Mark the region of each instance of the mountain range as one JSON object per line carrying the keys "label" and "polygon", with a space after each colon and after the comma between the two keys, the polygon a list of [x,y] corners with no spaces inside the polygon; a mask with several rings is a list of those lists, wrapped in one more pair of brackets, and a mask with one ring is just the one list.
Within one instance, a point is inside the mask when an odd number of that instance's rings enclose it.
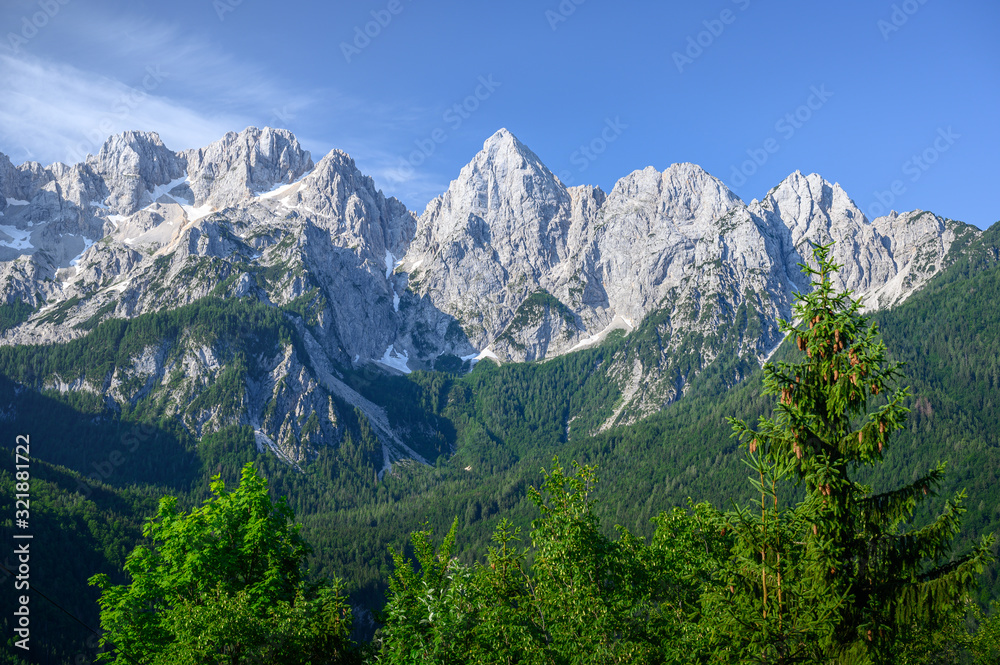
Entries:
{"label": "mountain range", "polygon": [[[234,425],[253,427],[258,449],[269,449],[295,466],[342,442],[346,414],[356,409],[369,421],[381,445],[379,476],[401,458],[431,463],[436,454],[389,424],[385,410],[348,385],[344,374],[373,366],[391,374],[423,369],[466,371],[485,357],[502,364],[546,360],[644,329],[647,343],[620,346],[599,370],[621,395],[596,431],[642,419],[680,398],[696,375],[722,353],[745,362],[730,369],[732,383],[766,360],[782,341],[777,322],[790,317],[793,294],[810,287],[798,264],[810,261],[812,244],[833,242],[838,285],[862,296],[869,311],[896,307],[956,259],[958,249],[982,233],[974,227],[920,210],[869,220],[841,187],[813,174],[793,173],[758,200],[745,203],[716,178],[690,162],[637,170],[619,180],[609,193],[590,185],[567,187],[514,135],[501,128],[419,216],[394,198],[387,198],[344,151],[333,150],[317,163],[287,130],[247,128],[200,149],[172,152],[155,133],[129,132],[111,137],[94,157],[74,166],[0,163],[0,300],[7,307],[0,345],[60,345],[92,335],[106,320],[130,320],[194,306],[209,297],[280,310],[291,333],[250,353],[186,326],[151,337],[97,370],[89,365],[54,366],[17,377],[30,388],[97,395],[113,413],[152,400],[158,417],[178,418],[194,438]],[[232,377],[238,397],[224,404],[205,397],[221,377]]]}

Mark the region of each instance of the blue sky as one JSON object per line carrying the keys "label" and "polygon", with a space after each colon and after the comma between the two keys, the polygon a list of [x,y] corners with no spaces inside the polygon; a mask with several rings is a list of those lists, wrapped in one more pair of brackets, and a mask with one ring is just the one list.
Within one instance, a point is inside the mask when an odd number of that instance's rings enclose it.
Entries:
{"label": "blue sky", "polygon": [[749,203],[797,169],[840,183],[870,218],[888,210],[924,209],[985,228],[1000,217],[994,194],[1000,177],[1000,39],[1000,3],[984,0],[844,0],[836,3],[747,0],[692,2],[611,2],[607,0],[384,0],[266,3],[261,0],[6,0],[0,9],[0,149],[14,161],[72,162],[97,151],[107,135],[128,129],[156,130],[172,149],[197,147],[250,125],[289,127],[317,160],[331,148],[346,149],[387,195],[395,195],[418,212],[447,186],[493,132],[506,126],[569,184],[592,183],[610,191],[617,179],[636,169],[688,161],[700,164]]}

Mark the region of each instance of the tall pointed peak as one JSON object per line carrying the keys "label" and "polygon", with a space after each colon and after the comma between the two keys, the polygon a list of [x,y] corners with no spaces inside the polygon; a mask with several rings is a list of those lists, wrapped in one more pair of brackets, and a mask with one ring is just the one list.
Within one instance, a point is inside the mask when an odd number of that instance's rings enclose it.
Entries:
{"label": "tall pointed peak", "polygon": [[523,145],[507,128],[500,128],[484,142],[483,149],[486,150],[495,144],[507,144],[514,143]]}
{"label": "tall pointed peak", "polygon": [[[417,242],[432,246],[445,237],[466,237],[471,233],[478,238],[485,237],[482,232],[496,226],[496,239],[515,237],[517,228],[532,228],[547,229],[550,223],[568,210],[572,199],[565,187],[535,154],[506,129],[502,127],[485,141],[482,149],[464,166],[445,192],[430,202],[421,217],[422,230],[418,230]],[[469,220],[486,225],[481,229],[469,231]]]}
{"label": "tall pointed peak", "polygon": [[[482,148],[461,170],[457,178],[453,180],[444,196],[450,193],[457,199],[453,203],[471,196],[465,203],[475,209],[482,207],[484,199],[491,196],[495,199],[503,193],[522,190],[530,180],[529,190],[544,199],[559,199],[568,197],[565,188],[535,153],[522,143],[507,129],[501,128],[485,141]],[[433,200],[428,208],[434,207]]]}
{"label": "tall pointed peak", "polygon": [[485,141],[482,150],[473,158],[472,163],[491,162],[501,162],[509,165],[525,167],[529,164],[534,164],[536,169],[548,172],[548,170],[536,154],[506,128],[501,128]]}

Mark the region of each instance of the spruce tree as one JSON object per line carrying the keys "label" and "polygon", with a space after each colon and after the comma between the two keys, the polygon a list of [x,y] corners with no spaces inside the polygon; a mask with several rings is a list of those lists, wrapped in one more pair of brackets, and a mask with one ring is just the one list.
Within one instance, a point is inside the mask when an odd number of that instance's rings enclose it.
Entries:
{"label": "spruce tree", "polygon": [[[954,613],[990,557],[991,535],[962,557],[951,557],[952,542],[960,530],[963,492],[947,501],[941,514],[918,529],[911,525],[918,505],[935,495],[946,468],[942,463],[913,482],[891,491],[876,493],[855,480],[858,471],[881,463],[892,433],[905,425],[908,390],[894,387],[901,374],[899,363],[889,363],[876,326],[861,314],[862,302],[835,290],[831,276],[841,267],[832,263],[829,245],[813,248],[817,267],[802,266],[814,279],[812,292],[795,296],[794,322],[781,321],[781,329],[792,337],[801,353],[798,361],[765,364],[765,393],[780,397],[772,418],[761,418],[755,430],[734,418],[734,432],[749,450],[751,464],[758,473],[762,512],[759,521],[744,512],[735,519],[742,545],[735,548],[738,573],[747,595],[732,587],[730,614],[745,623],[748,604],[759,608],[760,621],[744,627],[768,638],[750,651],[789,662],[815,657],[827,662],[898,663],[898,652],[910,632],[931,630]],[[788,476],[804,487],[805,499],[791,510],[778,510],[776,482]]]}

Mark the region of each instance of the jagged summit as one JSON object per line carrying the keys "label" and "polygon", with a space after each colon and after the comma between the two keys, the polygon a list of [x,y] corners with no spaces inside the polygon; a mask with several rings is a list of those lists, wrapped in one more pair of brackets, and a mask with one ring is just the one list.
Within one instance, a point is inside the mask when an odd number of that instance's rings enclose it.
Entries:
{"label": "jagged summit", "polygon": [[151,202],[146,195],[159,185],[165,184],[183,176],[185,169],[185,160],[167,148],[155,132],[128,131],[110,137],[105,141],[97,155],[88,157],[85,167],[103,181],[103,188],[98,188],[98,195],[106,193],[105,197],[95,197],[98,205],[105,206],[117,214],[129,215]]}
{"label": "jagged summit", "polygon": [[196,205],[209,200],[215,207],[223,207],[272,188],[275,184],[292,182],[314,166],[310,154],[302,148],[293,134],[289,130],[249,127],[238,134],[231,132],[205,148],[189,150],[181,153],[186,164]]}
{"label": "jagged summit", "polygon": [[798,171],[791,174],[769,192],[760,203],[759,209],[780,219],[791,231],[793,244],[797,246],[807,237],[820,242],[840,241],[852,235],[860,228],[869,224],[865,215],[838,184],[828,182],[816,173],[805,176]]}
{"label": "jagged summit", "polygon": [[720,181],[696,164],[688,163],[676,163],[661,172],[651,166],[623,177],[615,185],[609,195],[609,201],[641,201],[652,205],[661,219],[668,220],[676,227],[689,227],[692,234],[699,236],[707,229],[709,225],[733,207],[742,204],[741,200]]}
{"label": "jagged summit", "polygon": [[505,128],[501,128],[485,141],[482,149],[471,162],[477,162],[481,156],[485,155],[488,160],[495,162],[512,160],[516,163],[520,159],[522,168],[526,166],[525,162],[530,162],[541,170],[548,170],[535,153]]}
{"label": "jagged summit", "polygon": [[476,209],[496,209],[490,203],[491,193],[494,200],[499,201],[499,190],[504,187],[517,186],[517,180],[529,179],[531,183],[525,182],[525,187],[530,189],[534,199],[540,197],[554,199],[565,196],[565,189],[539,157],[506,129],[500,129],[484,142],[483,147],[461,171],[458,178],[452,182],[448,192],[464,189],[463,193],[474,195],[474,199],[469,202]]}
{"label": "jagged summit", "polygon": [[468,263],[520,263],[523,269],[535,275],[559,253],[558,240],[554,244],[549,240],[560,235],[559,226],[568,220],[571,204],[571,195],[535,154],[504,128],[486,140],[482,149],[461,170],[458,177],[450,183],[448,190],[430,202],[420,220],[415,237],[403,265],[406,270],[417,262],[448,260],[442,252],[450,252],[449,247],[461,248],[462,260]]}

